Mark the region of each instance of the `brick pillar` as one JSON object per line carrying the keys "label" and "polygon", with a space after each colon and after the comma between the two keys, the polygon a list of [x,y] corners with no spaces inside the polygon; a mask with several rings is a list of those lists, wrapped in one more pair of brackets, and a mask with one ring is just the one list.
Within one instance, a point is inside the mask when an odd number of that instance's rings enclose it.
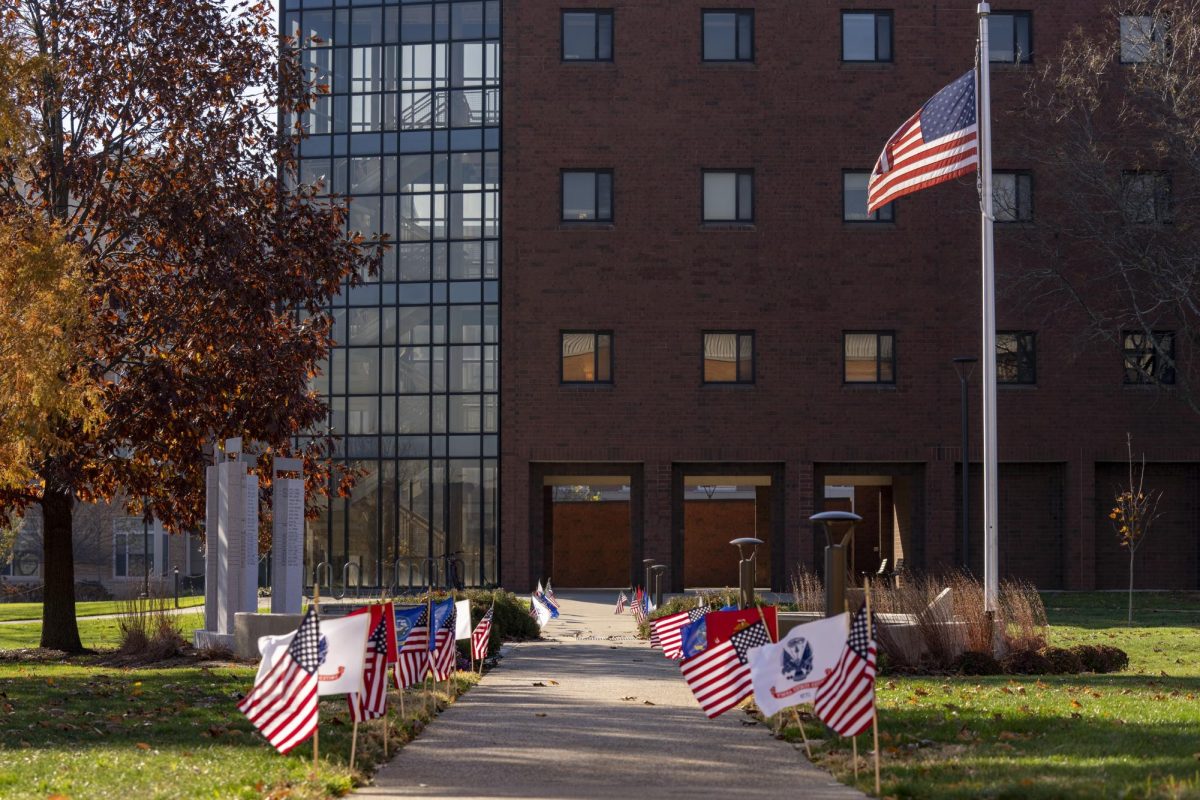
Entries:
{"label": "brick pillar", "polygon": [[1065,504],[1063,570],[1064,588],[1076,590],[1090,590],[1096,587],[1096,556],[1095,552],[1096,530],[1095,464],[1092,458],[1080,451],[1066,466]]}
{"label": "brick pillar", "polygon": [[787,561],[789,573],[802,565],[810,571],[816,571],[817,565],[814,560],[815,534],[813,525],[808,519],[820,510],[818,506],[819,501],[814,484],[814,466],[812,461],[788,461],[786,473],[789,496],[787,500]]}
{"label": "brick pillar", "polygon": [[513,591],[520,592],[530,584],[530,547],[533,522],[532,507],[536,506],[540,519],[541,495],[540,490],[532,497],[530,489],[530,467],[527,461],[506,459],[501,475],[501,496],[506,500],[502,503],[500,539],[501,554],[498,582]]}
{"label": "brick pillar", "polygon": [[925,479],[925,507],[926,511],[923,554],[923,560],[920,564],[909,563],[909,567],[919,566],[925,569],[934,569],[959,566],[956,562],[956,541],[960,534],[955,500],[956,480],[954,459],[945,457],[945,451],[940,451],[927,463]]}
{"label": "brick pillar", "polygon": [[[668,565],[667,581],[672,591],[682,591],[682,550],[672,547],[673,531],[672,508],[672,468],[669,462],[647,462],[644,466],[643,535],[642,558],[650,558],[659,563]],[[642,583],[644,578],[639,561],[636,583]],[[677,524],[682,527],[682,514]]]}

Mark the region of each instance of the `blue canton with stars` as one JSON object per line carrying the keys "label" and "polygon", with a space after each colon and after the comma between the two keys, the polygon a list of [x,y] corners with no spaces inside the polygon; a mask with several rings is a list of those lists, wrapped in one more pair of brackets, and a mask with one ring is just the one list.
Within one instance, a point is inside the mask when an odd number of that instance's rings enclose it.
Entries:
{"label": "blue canton with stars", "polygon": [[310,607],[301,625],[289,646],[288,651],[291,657],[301,668],[310,673],[316,672],[325,655],[321,651],[321,646],[325,644],[324,639],[319,633],[319,624],[317,615],[314,609]]}
{"label": "blue canton with stars", "polygon": [[933,141],[976,124],[975,71],[971,70],[942,89],[922,107],[920,120],[922,139],[926,142]]}
{"label": "blue canton with stars", "polygon": [[851,624],[848,641],[848,645],[861,659],[867,659],[870,641],[870,636],[866,610],[864,605],[855,615]]}

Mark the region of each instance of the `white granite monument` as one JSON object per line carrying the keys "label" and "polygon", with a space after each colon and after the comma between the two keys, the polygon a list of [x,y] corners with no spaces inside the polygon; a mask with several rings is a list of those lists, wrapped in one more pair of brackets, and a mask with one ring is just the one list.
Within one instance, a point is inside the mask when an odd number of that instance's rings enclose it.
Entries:
{"label": "white granite monument", "polygon": [[272,580],[271,613],[299,614],[302,609],[304,568],[303,563],[305,490],[302,459],[275,458],[273,469]]}

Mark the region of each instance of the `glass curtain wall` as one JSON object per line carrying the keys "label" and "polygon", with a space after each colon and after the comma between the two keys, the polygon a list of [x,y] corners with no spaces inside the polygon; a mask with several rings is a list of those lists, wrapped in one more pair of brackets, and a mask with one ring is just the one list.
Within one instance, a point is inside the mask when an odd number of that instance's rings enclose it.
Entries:
{"label": "glass curtain wall", "polygon": [[[337,344],[315,385],[330,398],[332,428],[342,436],[339,457],[362,473],[350,499],[332,499],[321,519],[308,523],[306,551],[309,576],[318,565],[330,564],[334,586],[358,580],[370,588],[390,582],[397,560],[458,555],[465,563],[464,582],[474,585],[496,582],[498,431],[500,96],[500,1],[375,2],[354,0],[285,0],[281,27],[301,42],[304,61],[318,83],[329,88],[303,120],[310,134],[301,146],[301,181],[322,181],[326,192],[350,196],[349,228],[369,236],[387,232],[392,241],[379,274],[343,291],[333,309]],[[401,585],[408,583],[407,561],[401,564]]]}

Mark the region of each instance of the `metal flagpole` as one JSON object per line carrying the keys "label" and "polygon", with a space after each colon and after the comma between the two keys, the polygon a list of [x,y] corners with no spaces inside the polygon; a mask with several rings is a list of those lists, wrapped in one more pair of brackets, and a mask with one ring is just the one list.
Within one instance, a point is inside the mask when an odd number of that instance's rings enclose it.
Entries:
{"label": "metal flagpole", "polygon": [[998,462],[996,410],[997,402],[997,380],[995,330],[995,300],[992,173],[992,137],[991,132],[988,21],[990,11],[989,2],[979,2],[978,7],[979,25],[978,106],[977,121],[978,125],[981,221],[982,225],[982,312],[983,459],[984,583],[985,612],[993,618],[997,608],[998,582]]}

